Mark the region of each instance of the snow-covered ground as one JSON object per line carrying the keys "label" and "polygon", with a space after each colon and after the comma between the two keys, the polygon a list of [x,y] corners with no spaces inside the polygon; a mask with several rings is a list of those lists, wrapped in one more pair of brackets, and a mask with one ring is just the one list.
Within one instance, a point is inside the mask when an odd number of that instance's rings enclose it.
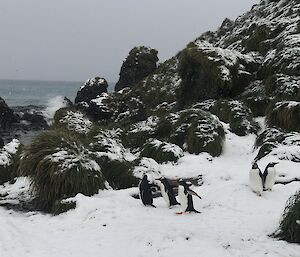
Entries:
{"label": "snow-covered ground", "polygon": [[[158,208],[144,207],[140,201],[130,196],[137,192],[137,188],[118,191],[106,190],[92,197],[76,196],[77,208],[66,213],[55,217],[38,213],[21,213],[0,208],[0,257],[90,257],[99,256],[112,257],[195,256],[218,257],[234,256],[253,257],[267,256],[274,257],[300,257],[300,246],[273,239],[267,236],[275,231],[278,226],[281,214],[288,198],[300,188],[300,182],[294,182],[286,185],[276,184],[272,192],[264,192],[262,198],[251,192],[248,183],[248,175],[251,164],[257,152],[253,152],[254,136],[239,137],[231,133],[227,133],[224,153],[221,157],[212,159],[206,154],[198,155],[186,155],[180,159],[177,165],[166,164],[161,166],[161,172],[169,177],[189,177],[203,174],[204,186],[192,188],[202,196],[203,200],[194,199],[195,208],[202,214],[190,214],[176,215],[180,207],[171,209],[167,208],[162,198],[154,198],[154,203]],[[281,161],[277,168],[279,174],[296,174],[300,169],[300,164],[293,163],[288,161]],[[20,178],[14,186],[0,187],[0,193],[10,190],[10,195],[15,193],[26,192],[28,186],[25,179]],[[257,164],[263,169],[270,160],[266,158]]]}

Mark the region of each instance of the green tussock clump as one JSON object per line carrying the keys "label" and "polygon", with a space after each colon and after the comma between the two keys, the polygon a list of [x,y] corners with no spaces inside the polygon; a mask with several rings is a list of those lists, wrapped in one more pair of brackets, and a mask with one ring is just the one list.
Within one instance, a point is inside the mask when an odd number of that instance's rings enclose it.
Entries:
{"label": "green tussock clump", "polygon": [[55,129],[71,131],[76,133],[80,135],[84,135],[89,132],[92,128],[93,124],[86,115],[72,107],[65,107],[67,108],[62,108],[60,109],[55,113],[53,127]]}
{"label": "green tussock clump", "polygon": [[280,224],[278,232],[274,234],[276,237],[287,241],[291,243],[296,243],[300,244],[300,191],[299,191],[289,199],[285,208]]}
{"label": "green tussock clump", "polygon": [[88,135],[91,143],[89,145],[93,152],[97,162],[101,168],[102,173],[105,178],[109,184],[113,189],[122,189],[131,187],[137,185],[137,179],[133,176],[132,171],[132,163],[126,160],[126,153],[128,153],[122,143],[120,138],[123,132],[121,129],[103,129],[99,127],[95,127]]}
{"label": "green tussock clump", "polygon": [[179,146],[165,142],[160,141],[156,139],[149,139],[144,145],[141,152],[140,156],[145,157],[151,158],[158,162],[158,163],[177,162],[177,160],[183,156],[183,151]]}
{"label": "green tussock clump", "polygon": [[190,153],[198,154],[202,152],[207,152],[213,156],[219,156],[222,152],[225,134],[223,127],[219,121],[208,112],[201,110],[191,108],[177,113],[178,118],[173,120],[173,126],[172,131],[170,137],[170,141],[175,144],[182,147]]}
{"label": "green tussock clump", "polygon": [[149,118],[143,121],[133,124],[127,128],[121,136],[122,142],[123,143],[125,147],[133,149],[142,147],[146,142],[149,139],[155,136],[157,124],[158,122],[158,118],[154,116],[150,116]]}
{"label": "green tussock clump", "polygon": [[51,210],[51,213],[54,215],[58,215],[62,213],[64,213],[68,211],[76,208],[76,202],[74,201],[59,200],[55,202]]}
{"label": "green tussock clump", "polygon": [[124,189],[136,186],[138,185],[138,179],[134,177],[132,169],[133,167],[133,163],[123,159],[124,160],[110,159],[106,157],[102,157],[101,159],[98,159],[98,162],[101,167],[102,172],[110,186],[114,189]]}
{"label": "green tussock clump", "polygon": [[214,114],[222,121],[230,124],[230,130],[234,133],[240,136],[244,136],[252,133],[256,134],[259,129],[259,125],[254,121],[252,112],[245,104],[239,101],[235,100],[218,100],[216,101],[212,100],[208,100],[201,103],[194,105],[194,108],[200,108],[210,112]]}
{"label": "green tussock clump", "polygon": [[283,101],[285,102],[280,102],[275,105],[275,108],[270,108],[267,113],[267,123],[270,127],[273,126],[281,128],[287,131],[295,131],[300,132],[300,102],[292,101]]}
{"label": "green tussock clump", "polygon": [[263,116],[265,116],[266,111],[271,99],[271,97],[267,95],[267,93],[263,81],[257,80],[250,83],[250,84],[245,90],[239,97],[251,110],[253,114],[254,117]]}
{"label": "green tussock clump", "polygon": [[191,43],[180,53],[178,71],[182,81],[180,88],[177,91],[177,97],[180,108],[203,100],[233,97],[241,93],[249,84],[252,79],[252,74],[258,67],[256,61],[249,55],[244,55],[239,52],[233,50],[223,49],[215,46],[203,40],[197,40]]}
{"label": "green tussock clump", "polygon": [[36,137],[30,146],[26,148],[21,162],[20,169],[23,175],[30,176],[32,180],[32,188],[39,206],[49,212],[56,201],[74,196],[79,193],[89,196],[97,193],[99,189],[104,188],[104,179],[100,167],[94,159],[93,154],[85,147],[86,143],[74,133],[56,130],[52,130],[43,133]]}

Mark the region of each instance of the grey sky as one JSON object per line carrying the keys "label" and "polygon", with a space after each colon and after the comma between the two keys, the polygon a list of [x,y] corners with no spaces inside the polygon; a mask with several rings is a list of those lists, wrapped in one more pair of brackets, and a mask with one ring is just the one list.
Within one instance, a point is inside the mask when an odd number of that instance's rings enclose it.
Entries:
{"label": "grey sky", "polygon": [[233,19],[249,9],[260,0],[0,0],[0,78],[22,79],[59,80],[84,81],[90,77],[98,75],[106,78],[110,81],[116,81],[122,62],[131,48],[137,45],[146,45],[156,48],[159,52],[160,59],[164,60],[174,55],[188,43],[207,30],[215,30],[226,16]]}

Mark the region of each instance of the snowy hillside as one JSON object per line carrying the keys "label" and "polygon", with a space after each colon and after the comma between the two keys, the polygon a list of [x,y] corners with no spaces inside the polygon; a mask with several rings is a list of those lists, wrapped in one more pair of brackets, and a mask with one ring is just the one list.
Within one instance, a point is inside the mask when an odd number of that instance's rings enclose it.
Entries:
{"label": "snowy hillside", "polygon": [[[55,217],[36,212],[24,213],[0,209],[1,221],[0,248],[1,256],[46,257],[62,256],[66,257],[99,256],[115,257],[120,256],[180,256],[188,254],[188,256],[247,256],[298,257],[300,252],[300,246],[278,241],[267,236],[277,229],[279,220],[287,199],[300,188],[300,182],[295,182],[285,185],[277,184],[272,192],[264,192],[263,196],[259,197],[251,191],[248,185],[248,174],[252,161],[256,154],[253,150],[255,135],[240,137],[227,131],[224,155],[212,160],[207,154],[193,155],[187,154],[179,160],[178,165],[165,164],[160,166],[161,172],[170,178],[179,177],[189,177],[203,174],[204,185],[193,189],[202,196],[203,200],[194,199],[195,206],[202,214],[190,214],[176,215],[180,207],[169,209],[161,197],[154,199],[154,203],[158,208],[144,207],[139,199],[134,199],[131,195],[137,192],[137,188],[116,191],[110,190],[101,191],[93,197],[86,197],[80,194],[76,196],[77,208],[66,213]],[[18,194],[27,194],[28,182],[25,178],[19,178],[17,184],[0,187],[0,194],[9,193],[6,198],[14,197]],[[297,173],[300,168],[300,164],[282,160],[278,166],[278,175]],[[265,159],[258,163],[263,168],[270,159]]]}
{"label": "snowy hillside", "polygon": [[[90,79],[79,89],[74,103],[68,100],[66,106],[56,111],[50,127],[38,135],[27,145],[0,139],[0,165],[0,257],[64,257],[101,256],[110,257],[197,256],[220,257],[226,256],[261,257],[300,257],[300,68],[300,0],[262,0],[248,12],[233,21],[226,19],[217,31],[205,33],[189,44],[175,56],[163,63],[158,63],[157,50],[142,46],[133,48],[122,65],[116,92],[108,92],[106,79],[100,76]],[[139,181],[147,175],[150,183],[162,176],[168,178],[175,191],[191,193],[188,189],[177,186],[184,184],[180,179],[192,182],[193,189],[202,199],[194,198],[195,209],[202,213],[189,213],[189,208],[168,208],[158,190],[153,193],[155,208],[144,206],[139,198]],[[264,175],[256,171],[258,195],[251,190],[249,183],[249,171],[256,161]],[[13,115],[5,127],[7,134],[16,114],[2,100],[0,108],[0,115]],[[272,191],[263,191],[263,186],[268,187],[273,170],[264,168],[272,162],[277,162],[275,184]],[[151,189],[146,182],[146,188],[152,205]],[[14,145],[14,151],[7,151]]]}

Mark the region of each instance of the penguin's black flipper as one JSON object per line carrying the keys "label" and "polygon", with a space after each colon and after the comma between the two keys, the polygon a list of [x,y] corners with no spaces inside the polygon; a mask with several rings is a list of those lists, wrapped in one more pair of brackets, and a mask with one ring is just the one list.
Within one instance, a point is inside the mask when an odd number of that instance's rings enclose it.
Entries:
{"label": "penguin's black flipper", "polygon": [[152,203],[150,206],[156,208],[156,205],[155,207]]}
{"label": "penguin's black flipper", "polygon": [[198,198],[202,199],[197,193],[190,189],[188,189],[187,192],[188,194],[197,196]]}

